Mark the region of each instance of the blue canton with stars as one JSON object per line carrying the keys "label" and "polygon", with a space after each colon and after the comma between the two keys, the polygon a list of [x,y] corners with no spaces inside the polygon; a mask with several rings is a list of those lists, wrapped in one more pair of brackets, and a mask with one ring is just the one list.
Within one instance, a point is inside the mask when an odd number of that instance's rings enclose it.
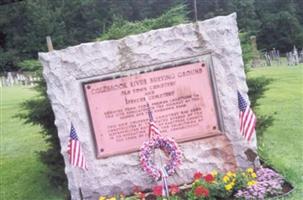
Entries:
{"label": "blue canton with stars", "polygon": [[247,108],[247,104],[245,100],[238,91],[238,98],[239,108],[241,112],[245,112],[246,108]]}
{"label": "blue canton with stars", "polygon": [[72,123],[70,134],[71,139],[76,140],[78,140],[78,136],[77,135],[74,127]]}

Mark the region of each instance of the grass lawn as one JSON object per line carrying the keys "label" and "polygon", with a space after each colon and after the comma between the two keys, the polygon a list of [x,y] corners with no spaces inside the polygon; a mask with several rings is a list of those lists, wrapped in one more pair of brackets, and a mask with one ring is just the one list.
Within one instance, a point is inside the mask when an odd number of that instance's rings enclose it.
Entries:
{"label": "grass lawn", "polygon": [[1,150],[0,155],[0,200],[42,200],[47,199],[49,200],[64,199],[61,193],[49,185],[47,178],[44,174],[45,168],[39,161],[36,152],[45,149],[46,147],[42,137],[39,133],[39,127],[27,125],[23,124],[21,120],[14,117],[20,110],[20,103],[29,98],[34,98],[35,92],[28,87],[20,87],[0,88],[0,103],[1,111],[0,120],[1,134],[0,139],[1,143],[0,146]]}
{"label": "grass lawn", "polygon": [[[260,147],[260,152],[263,158],[276,169],[284,175],[296,188],[295,192],[290,196],[285,199],[290,200],[303,200],[303,122],[303,65],[295,67],[279,67],[257,68],[249,72],[249,76],[255,77],[260,76],[264,76],[274,79],[266,93],[264,98],[259,101],[260,105],[257,111],[260,114],[271,114],[276,112],[274,125],[265,132],[259,143]],[[40,128],[35,126],[24,125],[20,119],[12,117],[20,111],[19,104],[23,101],[30,98],[34,98],[36,92],[26,87],[14,87],[10,88],[0,88],[1,92],[1,160],[0,170],[1,186],[0,200],[15,200],[19,199],[26,200],[46,200],[64,199],[62,193],[51,187],[48,183],[47,178],[43,173],[46,169],[37,159],[36,151],[43,150],[46,146],[39,132]]]}
{"label": "grass lawn", "polygon": [[275,118],[273,126],[269,127],[259,142],[260,155],[272,166],[285,176],[295,187],[295,192],[286,199],[294,199],[299,200],[303,199],[303,65],[293,67],[273,67],[257,68],[248,73],[252,77],[264,76],[273,79],[273,81],[269,86],[269,90],[265,92],[265,97],[259,100],[260,105],[258,108],[257,113],[262,114],[272,114],[276,112]]}

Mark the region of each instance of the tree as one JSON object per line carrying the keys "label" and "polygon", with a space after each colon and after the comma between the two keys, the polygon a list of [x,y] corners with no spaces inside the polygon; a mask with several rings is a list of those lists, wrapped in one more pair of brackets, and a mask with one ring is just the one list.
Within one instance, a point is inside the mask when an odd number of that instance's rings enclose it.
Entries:
{"label": "tree", "polygon": [[258,29],[260,25],[260,22],[257,16],[255,9],[255,0],[232,0],[232,11],[237,13],[237,20],[239,28],[245,31],[245,32],[249,32],[251,34],[255,34]]}
{"label": "tree", "polygon": [[[214,17],[220,15],[226,15],[231,13],[232,11],[233,6],[232,1],[220,0],[216,0],[208,1],[204,0],[200,1],[198,0],[196,1],[197,5],[197,16],[199,20],[202,20]],[[191,19],[194,19],[194,11],[193,13],[194,4],[193,6],[194,1],[192,0],[186,0],[186,4],[188,5],[189,10],[193,11],[189,13],[189,15]]]}
{"label": "tree", "polygon": [[256,0],[256,8],[257,14],[261,22],[260,30],[258,31],[257,38],[257,43],[260,48],[269,49],[276,48],[283,52],[286,52],[292,49],[294,45],[301,47],[303,47],[303,27],[300,23],[296,14],[296,7],[300,5],[299,1],[296,5],[295,1],[274,0],[270,1]]}

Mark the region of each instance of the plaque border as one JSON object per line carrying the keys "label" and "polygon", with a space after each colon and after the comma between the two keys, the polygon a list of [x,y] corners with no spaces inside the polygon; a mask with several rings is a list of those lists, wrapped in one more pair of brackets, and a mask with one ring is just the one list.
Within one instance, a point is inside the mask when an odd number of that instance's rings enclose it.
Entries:
{"label": "plaque border", "polygon": [[[88,103],[88,99],[85,91],[85,87],[87,84],[115,79],[140,74],[171,68],[178,67],[182,65],[198,63],[205,63],[208,70],[208,74],[212,92],[213,92],[214,107],[215,107],[218,126],[217,131],[211,132],[202,137],[198,138],[188,138],[179,143],[184,143],[189,142],[195,140],[199,140],[213,137],[217,137],[225,132],[224,127],[224,122],[222,117],[221,102],[219,98],[217,84],[216,84],[214,64],[213,63],[212,52],[205,52],[205,53],[192,56],[184,58],[176,59],[154,64],[137,67],[133,69],[127,69],[120,71],[115,71],[108,73],[86,77],[81,77],[77,78],[81,85],[85,104],[85,109],[86,109],[89,121],[89,128],[92,135],[93,133],[93,137],[95,148],[94,147],[95,154],[97,159],[102,159],[113,156],[121,155],[133,152],[135,152],[134,148],[127,151],[118,152],[114,155],[110,155],[108,156],[102,155],[102,149],[96,149],[98,148],[95,131],[93,125],[92,120],[92,116],[89,107]],[[207,57],[207,59],[204,58]]]}

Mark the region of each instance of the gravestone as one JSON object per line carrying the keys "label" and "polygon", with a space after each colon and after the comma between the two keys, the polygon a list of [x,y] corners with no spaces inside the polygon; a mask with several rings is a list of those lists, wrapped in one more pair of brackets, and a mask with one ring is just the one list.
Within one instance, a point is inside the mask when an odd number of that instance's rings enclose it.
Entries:
{"label": "gravestone", "polygon": [[[130,36],[117,40],[87,43],[61,50],[57,50],[46,53],[39,53],[39,58],[43,65],[43,74],[47,84],[47,91],[55,116],[55,123],[57,127],[61,145],[61,151],[66,164],[65,171],[68,178],[68,186],[73,199],[80,199],[80,192],[84,199],[97,199],[99,195],[106,195],[123,193],[130,194],[134,186],[138,185],[147,190],[157,184],[142,171],[139,164],[138,151],[141,144],[148,139],[147,130],[148,118],[145,105],[144,98],[149,97],[155,120],[163,134],[174,138],[179,144],[183,152],[183,163],[174,176],[170,177],[167,182],[177,184],[191,183],[194,172],[198,170],[204,172],[208,172],[214,169],[224,171],[247,167],[253,165],[245,153],[249,148],[256,152],[256,138],[250,143],[246,142],[239,133],[239,115],[237,95],[238,89],[247,100],[247,89],[235,13],[195,23],[184,24],[168,28],[150,31],[142,34]],[[87,161],[88,170],[84,171],[73,167],[69,164],[67,151],[71,122],[73,124],[81,142],[82,148]]]}
{"label": "gravestone", "polygon": [[303,63],[303,48],[300,52],[299,57],[300,57],[299,61],[300,59],[300,63]]}
{"label": "gravestone", "polygon": [[294,64],[297,65],[299,64],[299,57],[297,48],[294,46],[293,50]]}

